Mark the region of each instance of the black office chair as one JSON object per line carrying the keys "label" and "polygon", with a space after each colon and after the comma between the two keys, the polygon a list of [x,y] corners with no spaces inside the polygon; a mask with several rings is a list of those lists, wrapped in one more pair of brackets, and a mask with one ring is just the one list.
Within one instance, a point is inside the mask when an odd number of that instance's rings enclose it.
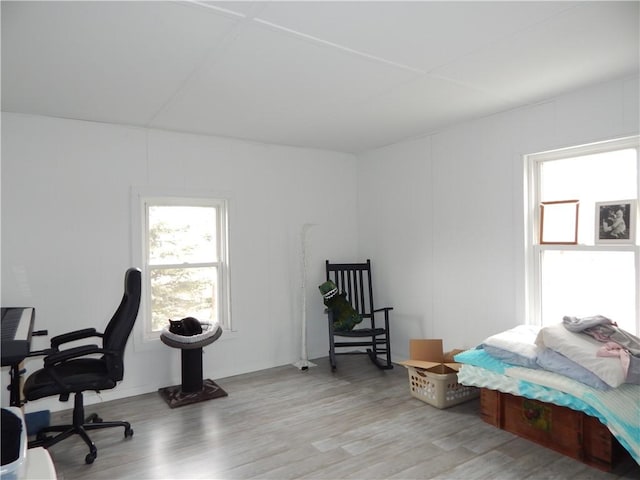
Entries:
{"label": "black office chair", "polygon": [[[87,430],[114,427],[124,427],[124,438],[132,437],[133,431],[129,423],[123,421],[105,422],[96,414],[84,418],[83,392],[112,389],[123,377],[124,364],[123,360],[125,347],[138,313],[141,295],[141,271],[135,268],[131,268],[126,271],[124,283],[124,294],[120,304],[103,333],[97,332],[95,328],[87,328],[56,336],[51,339],[51,347],[44,359],[44,367],[30,375],[25,382],[23,392],[27,401],[58,395],[61,401],[68,401],[70,394],[74,393],[73,424],[43,427],[38,433],[35,440],[29,442],[29,447],[43,446],[47,448],[75,434],[79,435],[89,447],[90,452],[85,458],[86,463],[91,464],[97,456],[97,450],[95,445],[87,434]],[[61,351],[60,346],[67,343],[91,337],[102,338],[102,346],[91,344],[73,347]],[[61,432],[54,436],[48,436],[47,432]]]}
{"label": "black office chair", "polygon": [[[346,331],[338,331],[334,329],[334,319],[332,310],[327,308],[330,346],[330,361],[332,370],[336,371],[336,355],[349,355],[366,354],[377,367],[384,370],[393,368],[391,357],[389,322],[389,312],[394,308],[390,307],[375,309],[374,305],[371,266],[370,259],[363,263],[331,263],[326,259],[326,279],[332,281],[337,287],[339,292],[345,292],[347,300],[356,311],[364,320],[353,329]],[[348,341],[336,341],[336,337],[349,337]],[[376,320],[376,314],[383,317],[383,320]],[[345,348],[352,349],[344,352]]]}

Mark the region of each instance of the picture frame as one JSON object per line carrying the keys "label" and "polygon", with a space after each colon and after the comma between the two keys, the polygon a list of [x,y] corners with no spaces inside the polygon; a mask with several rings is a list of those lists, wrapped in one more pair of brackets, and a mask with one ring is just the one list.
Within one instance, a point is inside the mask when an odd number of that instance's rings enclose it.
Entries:
{"label": "picture frame", "polygon": [[608,244],[633,245],[635,241],[637,214],[637,203],[635,199],[623,200],[603,202],[596,202],[595,207],[595,244]]}
{"label": "picture frame", "polygon": [[577,244],[578,238],[578,224],[579,200],[562,200],[556,201],[540,202],[540,219],[539,232],[540,236],[539,240],[540,244],[573,245]]}

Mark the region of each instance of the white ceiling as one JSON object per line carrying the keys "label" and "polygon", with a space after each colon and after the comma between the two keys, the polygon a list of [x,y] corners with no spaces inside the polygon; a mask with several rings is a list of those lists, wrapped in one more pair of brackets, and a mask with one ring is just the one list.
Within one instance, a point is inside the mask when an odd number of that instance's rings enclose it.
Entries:
{"label": "white ceiling", "polygon": [[12,2],[2,1],[2,110],[240,138],[264,142],[351,152],[358,152],[429,133],[460,122],[547,99],[570,90],[640,72],[640,2],[477,2],[265,2],[144,2]]}

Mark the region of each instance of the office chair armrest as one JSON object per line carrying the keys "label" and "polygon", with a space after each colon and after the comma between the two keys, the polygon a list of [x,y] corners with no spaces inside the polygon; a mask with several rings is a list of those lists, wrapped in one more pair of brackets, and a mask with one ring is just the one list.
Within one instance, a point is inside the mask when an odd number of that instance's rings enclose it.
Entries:
{"label": "office chair armrest", "polygon": [[96,336],[97,337],[102,337],[104,334],[97,332],[95,328],[86,328],[84,329],[78,330],[55,336],[50,339],[52,348],[56,348],[60,345],[66,343],[77,340]]}
{"label": "office chair armrest", "polygon": [[97,345],[84,345],[71,348],[62,351],[58,351],[49,355],[44,358],[44,364],[45,368],[50,367],[68,360],[93,354],[107,353],[105,350]]}

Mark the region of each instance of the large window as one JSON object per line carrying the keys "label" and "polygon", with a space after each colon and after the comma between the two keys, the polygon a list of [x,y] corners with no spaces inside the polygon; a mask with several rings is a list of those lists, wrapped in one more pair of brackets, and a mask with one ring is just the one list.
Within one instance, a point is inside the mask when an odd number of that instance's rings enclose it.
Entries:
{"label": "large window", "polygon": [[[611,236],[603,232],[602,225],[611,228],[608,212],[615,217],[618,205],[636,207],[640,188],[639,137],[623,139],[527,156],[528,193],[527,238],[527,294],[529,323],[544,325],[560,322],[565,315],[582,317],[601,314],[617,322],[620,327],[636,335],[640,330],[640,251],[637,234],[629,229],[637,226],[638,212],[634,208],[624,211],[626,232],[618,239],[611,240]],[[578,207],[565,208],[555,221],[543,221],[547,214],[541,216],[541,204],[545,210],[561,205],[565,207],[572,204],[555,203],[569,200],[578,200]],[[577,242],[573,243],[575,234],[567,241],[561,241],[568,236],[562,229],[569,224],[573,226],[571,215],[577,216]],[[559,238],[559,242],[541,242],[540,231],[544,225],[544,237]],[[609,205],[605,210],[600,204]]]}
{"label": "large window", "polygon": [[203,322],[218,322],[226,329],[230,328],[228,310],[227,212],[226,202],[222,200],[169,197],[141,197],[142,237],[142,259],[145,282],[144,339],[155,338],[168,323],[168,319],[176,320],[189,316],[194,317]]}

